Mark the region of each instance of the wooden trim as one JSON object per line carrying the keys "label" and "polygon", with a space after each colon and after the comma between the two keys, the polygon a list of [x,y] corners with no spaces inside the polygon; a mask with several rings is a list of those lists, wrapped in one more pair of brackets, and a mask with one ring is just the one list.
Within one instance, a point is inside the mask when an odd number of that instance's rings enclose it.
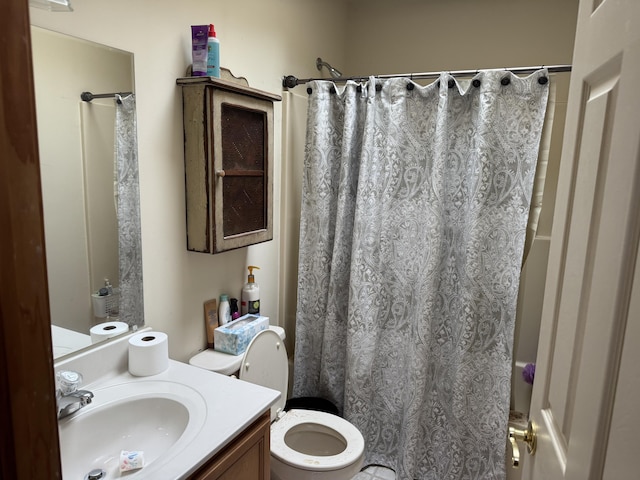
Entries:
{"label": "wooden trim", "polygon": [[53,365],[45,252],[43,219],[31,50],[28,1],[4,2],[0,23],[0,29],[3,33],[0,46],[0,298],[0,423],[2,430],[0,437],[0,478],[23,480],[42,478],[61,479],[54,388]]}
{"label": "wooden trim", "polygon": [[183,87],[196,87],[201,88],[202,85],[212,86],[220,90],[224,90],[233,93],[237,93],[263,100],[272,101],[281,101],[282,97],[279,95],[257,89],[220,78],[208,77],[183,77],[176,80],[176,84]]}

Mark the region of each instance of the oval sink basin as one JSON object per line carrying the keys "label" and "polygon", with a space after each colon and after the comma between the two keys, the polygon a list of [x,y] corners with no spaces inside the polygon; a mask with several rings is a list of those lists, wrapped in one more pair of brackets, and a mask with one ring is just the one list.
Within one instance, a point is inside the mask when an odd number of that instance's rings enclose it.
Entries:
{"label": "oval sink basin", "polygon": [[120,478],[119,459],[122,450],[144,451],[145,467],[131,472],[126,477],[142,476],[147,468],[158,458],[165,460],[180,453],[201,429],[202,420],[206,415],[206,405],[204,399],[194,390],[186,386],[172,382],[139,380],[134,382],[120,384],[93,390],[94,396],[92,403],[70,416],[60,420],[59,425],[61,460],[64,479],[83,479],[91,470],[98,469],[106,471],[106,479]]}

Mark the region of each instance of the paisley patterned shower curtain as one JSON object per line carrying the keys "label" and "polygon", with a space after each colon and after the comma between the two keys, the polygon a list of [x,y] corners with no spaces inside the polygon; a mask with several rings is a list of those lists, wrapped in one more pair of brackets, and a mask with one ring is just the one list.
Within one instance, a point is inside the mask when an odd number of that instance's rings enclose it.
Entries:
{"label": "paisley patterned shower curtain", "polygon": [[523,79],[502,70],[480,71],[472,81],[463,84],[444,72],[438,81],[423,87],[405,78],[371,79],[363,86],[349,81],[342,91],[326,80],[311,83],[302,207],[295,360],[294,396],[321,396],[333,401],[366,438],[366,464],[383,464],[395,470],[398,480],[504,479],[514,321],[526,226],[548,93],[547,72],[543,69]]}
{"label": "paisley patterned shower curtain", "polygon": [[143,289],[141,247],[141,226],[139,200],[139,180],[137,138],[136,103],[134,94],[123,95],[117,94],[116,101],[115,142],[114,148],[116,169],[114,177],[117,202],[118,233],[119,239],[119,284],[121,292],[119,302],[120,320],[136,327],[144,325],[143,310]]}

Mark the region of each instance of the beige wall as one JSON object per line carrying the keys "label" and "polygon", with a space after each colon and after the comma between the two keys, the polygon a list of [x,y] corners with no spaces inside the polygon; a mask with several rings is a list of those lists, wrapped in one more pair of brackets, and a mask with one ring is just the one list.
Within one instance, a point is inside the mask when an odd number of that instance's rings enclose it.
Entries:
{"label": "beige wall", "polygon": [[546,64],[571,63],[578,0],[408,0],[394,1],[370,0],[355,2],[348,11],[348,39],[345,65],[336,65],[350,75],[382,74],[537,65]]}
{"label": "beige wall", "polygon": [[260,285],[263,310],[275,322],[279,322],[278,298],[280,223],[281,104],[276,105],[274,240],[260,245],[217,255],[209,255],[186,252],[185,244],[184,182],[181,98],[175,79],[183,75],[190,60],[190,25],[214,23],[221,43],[221,64],[237,75],[245,76],[253,87],[280,94],[282,76],[293,73],[301,77],[315,75],[315,57],[323,55],[342,63],[346,19],[337,16],[331,2],[304,0],[224,0],[218,1],[196,0],[168,1],[83,0],[73,2],[74,13],[52,13],[30,8],[32,24],[134,52],[139,147],[145,311],[145,323],[170,335],[170,357],[184,361],[206,345],[204,333],[203,302],[222,293],[238,296],[246,279],[246,264],[260,265],[261,270],[256,272],[256,280]]}

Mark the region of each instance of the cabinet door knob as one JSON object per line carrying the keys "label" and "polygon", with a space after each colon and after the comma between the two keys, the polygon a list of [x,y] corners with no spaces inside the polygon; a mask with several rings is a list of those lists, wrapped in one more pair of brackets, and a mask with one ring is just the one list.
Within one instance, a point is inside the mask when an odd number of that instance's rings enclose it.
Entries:
{"label": "cabinet door knob", "polygon": [[219,177],[224,177],[226,174],[224,170],[220,169],[221,170],[216,170],[216,175]]}

